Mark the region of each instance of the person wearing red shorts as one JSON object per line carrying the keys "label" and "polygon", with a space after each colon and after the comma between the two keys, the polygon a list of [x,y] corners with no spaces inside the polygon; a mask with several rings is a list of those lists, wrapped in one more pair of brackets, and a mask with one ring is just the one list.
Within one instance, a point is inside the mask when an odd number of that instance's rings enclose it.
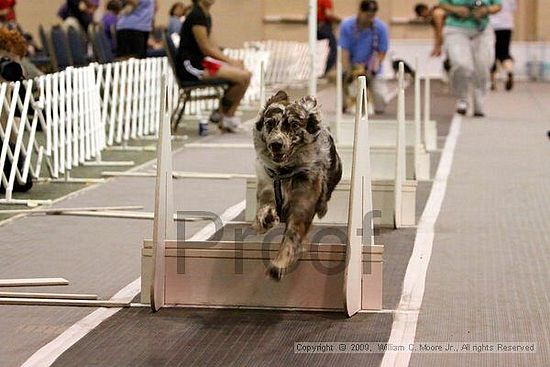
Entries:
{"label": "person wearing red shorts", "polygon": [[250,83],[251,73],[245,69],[242,61],[229,58],[220,49],[211,36],[212,23],[210,11],[216,0],[194,0],[192,9],[185,19],[180,32],[180,43],[176,58],[178,78],[189,81],[215,79],[222,79],[230,81],[230,86],[221,101],[220,112],[224,115],[219,127],[226,131],[233,132],[240,126],[240,120],[235,113]]}

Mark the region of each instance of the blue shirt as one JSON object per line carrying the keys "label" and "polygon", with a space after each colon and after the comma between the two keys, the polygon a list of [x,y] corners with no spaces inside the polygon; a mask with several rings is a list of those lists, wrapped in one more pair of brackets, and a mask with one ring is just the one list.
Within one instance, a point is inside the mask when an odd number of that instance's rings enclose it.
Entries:
{"label": "blue shirt", "polygon": [[341,47],[349,51],[352,64],[360,64],[367,65],[370,61],[375,52],[387,53],[389,45],[389,37],[387,25],[379,19],[375,18],[372,26],[368,28],[360,29],[357,24],[357,17],[353,16],[343,21],[340,28],[340,38],[339,42]]}
{"label": "blue shirt", "polygon": [[179,34],[180,33],[183,22],[182,21],[179,17],[174,16],[170,16],[168,26],[167,25],[167,30],[168,34],[172,34],[175,33]]}
{"label": "blue shirt", "polygon": [[154,0],[140,0],[137,6],[129,15],[120,15],[116,27],[117,30],[135,30],[145,32],[150,32],[152,29],[154,13]]}

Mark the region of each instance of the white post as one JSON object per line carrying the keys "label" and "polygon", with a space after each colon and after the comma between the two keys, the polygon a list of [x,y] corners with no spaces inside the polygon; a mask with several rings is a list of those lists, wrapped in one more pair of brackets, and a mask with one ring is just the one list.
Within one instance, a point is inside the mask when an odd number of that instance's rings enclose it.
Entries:
{"label": "white post", "polygon": [[405,178],[406,170],[405,123],[405,102],[404,79],[404,65],[401,61],[399,65],[399,80],[398,103],[398,126],[396,160],[396,171],[395,178],[394,197],[395,219],[395,227],[399,229],[402,225],[402,192],[403,182]]}
{"label": "white post", "polygon": [[265,60],[261,60],[260,71],[260,110],[265,105],[266,101],[266,97],[265,74]]}
{"label": "white post", "polygon": [[309,28],[309,63],[310,69],[308,94],[312,96],[316,96],[317,90],[316,70],[315,63],[316,55],[317,33],[317,0],[309,0],[309,18],[308,22]]}
{"label": "white post", "polygon": [[414,127],[415,132],[414,153],[414,165],[415,179],[418,179],[418,173],[420,169],[419,164],[419,157],[421,150],[421,90],[419,72],[419,68],[418,55],[415,58],[415,67],[414,90],[414,94],[415,98],[414,105]]}
{"label": "white post", "polygon": [[[359,77],[356,103],[355,126],[351,184],[348,208],[348,248],[346,252],[345,287],[345,307],[348,318],[352,316],[362,308],[362,254],[363,246],[373,246],[372,207],[371,174],[370,163],[370,152],[368,126],[367,93],[366,76]],[[362,233],[358,233],[357,229],[362,229]]]}
{"label": "white post", "polygon": [[428,127],[431,116],[430,106],[431,102],[430,77],[429,75],[425,75],[425,87],[424,92],[425,90],[424,103],[424,122],[423,126],[424,130],[424,145],[425,143],[427,149],[431,149],[431,148],[427,146],[428,142]]}
{"label": "white post", "polygon": [[342,116],[343,106],[343,77],[342,54],[342,50],[340,46],[338,46],[337,50],[336,87],[336,104],[335,102],[336,110],[336,124],[334,134],[335,132],[335,140],[340,143],[341,133]]}
{"label": "white post", "polygon": [[170,125],[169,114],[166,113],[166,76],[162,75],[160,79],[160,105],[159,118],[161,122],[159,126],[159,134],[157,153],[157,175],[155,193],[155,201],[153,231],[153,276],[151,284],[151,308],[156,311],[163,307],[164,303],[165,267],[165,240],[174,237],[173,205],[172,168]]}
{"label": "white post", "polygon": [[117,62],[118,63],[113,64],[113,76],[112,93],[107,95],[108,89],[105,93],[105,98],[109,100],[110,104],[109,115],[109,123],[107,144],[110,146],[114,145],[115,133],[117,125],[116,121],[117,113],[117,109],[116,109],[118,98],[118,93],[120,81],[120,68],[121,64]]}

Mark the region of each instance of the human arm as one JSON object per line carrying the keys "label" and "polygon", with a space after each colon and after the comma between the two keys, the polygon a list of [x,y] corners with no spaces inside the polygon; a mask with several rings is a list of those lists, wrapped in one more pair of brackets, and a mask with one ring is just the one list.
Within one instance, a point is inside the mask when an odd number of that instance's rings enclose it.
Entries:
{"label": "human arm", "polygon": [[124,5],[120,12],[121,15],[128,15],[134,11],[137,7],[139,3],[139,0],[125,0],[124,3]]}
{"label": "human arm", "polygon": [[338,42],[342,50],[342,72],[346,73],[350,72],[352,67],[351,62],[351,54],[350,50],[352,49],[353,37],[352,39],[351,31],[348,26],[347,21],[342,23],[340,29],[340,33]]}
{"label": "human arm", "polygon": [[445,11],[441,8],[435,8],[433,11],[432,16],[434,31],[435,40],[434,41],[434,47],[431,53],[431,56],[436,57],[441,56],[442,52],[443,42],[443,29],[446,15]]}
{"label": "human arm", "polygon": [[377,36],[379,41],[378,47],[374,51],[373,55],[369,63],[369,71],[374,74],[378,73],[389,49],[389,31],[387,25],[381,22],[376,21],[374,31],[377,32]]}
{"label": "human arm", "polygon": [[502,8],[500,1],[493,1],[493,3],[492,4],[487,6],[477,7],[472,10],[472,15],[478,20],[486,17],[490,15],[498,13]]}
{"label": "human arm", "polygon": [[341,18],[336,15],[334,11],[334,7],[332,1],[333,0],[328,0],[327,3],[327,5],[325,9],[325,16],[328,21],[332,23],[339,23],[341,20]]}
{"label": "human arm", "polygon": [[466,6],[464,6],[454,5],[449,2],[449,0],[440,0],[439,4],[442,9],[446,12],[454,15],[459,18],[465,18],[471,15],[470,10],[471,9]]}
{"label": "human arm", "polygon": [[235,61],[226,56],[210,39],[207,31],[207,27],[202,25],[193,25],[192,30],[195,39],[201,51],[205,56],[209,56],[215,59],[234,65]]}

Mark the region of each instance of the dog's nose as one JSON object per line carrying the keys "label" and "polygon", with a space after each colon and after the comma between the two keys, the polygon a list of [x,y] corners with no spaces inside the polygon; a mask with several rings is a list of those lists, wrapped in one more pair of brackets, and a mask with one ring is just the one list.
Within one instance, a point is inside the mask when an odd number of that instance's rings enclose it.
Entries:
{"label": "dog's nose", "polygon": [[280,142],[273,142],[269,144],[269,149],[273,152],[280,152],[282,150],[283,144]]}

